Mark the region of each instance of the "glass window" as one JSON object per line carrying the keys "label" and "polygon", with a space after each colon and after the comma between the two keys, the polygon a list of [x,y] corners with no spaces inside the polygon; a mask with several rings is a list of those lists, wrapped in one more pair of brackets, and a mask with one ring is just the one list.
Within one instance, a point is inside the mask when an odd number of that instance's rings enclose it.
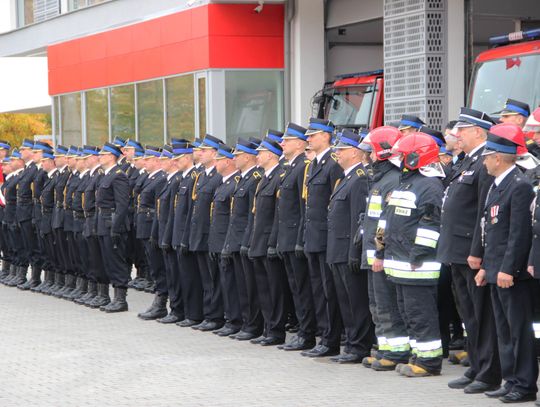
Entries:
{"label": "glass window", "polygon": [[165,79],[166,92],[167,116],[167,140],[174,138],[182,138],[193,141],[195,133],[195,117],[194,94],[194,75],[188,75]]}
{"label": "glass window", "polygon": [[98,146],[103,144],[109,140],[109,129],[108,106],[108,89],[99,89],[86,92],[86,135],[88,144]]}
{"label": "glass window", "polygon": [[206,77],[202,77],[198,79],[198,97],[199,119],[199,137],[203,138],[206,133]]}
{"label": "glass window", "polygon": [[154,145],[162,145],[164,141],[163,92],[163,85],[161,80],[156,80],[137,84],[138,131],[139,136],[139,140],[143,145],[147,144]]}
{"label": "glass window", "polygon": [[540,55],[529,55],[531,56],[513,57],[487,61],[476,66],[470,91],[470,107],[491,114],[497,114],[504,106],[506,100],[510,98],[528,103],[532,107],[540,105]]}
{"label": "glass window", "polygon": [[75,145],[80,146],[82,143],[81,118],[81,93],[73,93],[60,96],[62,130],[61,139],[61,143],[66,146]]}
{"label": "glass window", "polygon": [[60,112],[59,97],[53,97],[53,104],[54,124],[54,134],[53,132],[56,141],[58,141],[60,136]]}
{"label": "glass window", "polygon": [[18,27],[22,27],[34,23],[34,0],[17,0]]}
{"label": "glass window", "polygon": [[232,144],[240,137],[260,137],[270,128],[278,130],[284,128],[283,117],[283,73],[279,71],[229,71],[225,74],[227,142]]}
{"label": "glass window", "polygon": [[111,96],[111,123],[112,137],[118,136],[125,139],[128,138],[134,138],[135,134],[135,110],[134,85],[127,85],[125,86],[119,86],[110,88]]}
{"label": "glass window", "polygon": [[87,0],[69,0],[68,6],[68,10],[70,11],[79,9],[87,6]]}

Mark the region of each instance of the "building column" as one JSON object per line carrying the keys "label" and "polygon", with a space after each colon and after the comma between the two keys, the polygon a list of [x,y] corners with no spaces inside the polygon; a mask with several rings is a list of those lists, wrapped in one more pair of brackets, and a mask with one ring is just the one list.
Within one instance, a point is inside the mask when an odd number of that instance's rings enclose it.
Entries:
{"label": "building column", "polygon": [[289,42],[290,46],[290,63],[288,67],[291,77],[290,95],[291,105],[290,120],[296,123],[307,125],[312,112],[311,105],[311,100],[315,93],[323,87],[325,79],[325,41],[324,0],[291,0],[295,1],[294,14],[292,18]]}
{"label": "building column", "polygon": [[428,0],[418,1],[413,4],[399,0],[384,0],[384,60],[385,82],[385,121],[396,120],[405,113],[417,115],[432,127],[440,129],[447,123],[449,115],[455,118],[457,109],[462,104],[464,88],[463,45],[464,18],[463,13],[463,0]]}

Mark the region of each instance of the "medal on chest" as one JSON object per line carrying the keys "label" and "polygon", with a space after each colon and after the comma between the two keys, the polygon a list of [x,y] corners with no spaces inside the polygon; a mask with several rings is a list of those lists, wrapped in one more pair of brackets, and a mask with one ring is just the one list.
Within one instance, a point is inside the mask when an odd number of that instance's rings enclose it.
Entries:
{"label": "medal on chest", "polygon": [[495,205],[490,208],[491,222],[491,224],[495,224],[498,223],[498,219],[497,217],[499,210],[499,205]]}

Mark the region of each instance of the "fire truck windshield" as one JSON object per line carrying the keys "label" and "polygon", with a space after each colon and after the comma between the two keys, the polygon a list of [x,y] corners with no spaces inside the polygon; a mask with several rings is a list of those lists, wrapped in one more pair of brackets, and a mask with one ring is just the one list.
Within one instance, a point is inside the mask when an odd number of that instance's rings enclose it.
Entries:
{"label": "fire truck windshield", "polygon": [[470,91],[470,107],[491,114],[499,112],[503,107],[507,98],[510,98],[528,103],[532,110],[540,104],[540,55],[519,56],[487,61],[476,66]]}
{"label": "fire truck windshield", "polygon": [[375,92],[373,85],[350,85],[352,86],[334,88],[330,101],[327,106],[326,116],[336,125],[346,127],[368,127],[371,121],[371,115]]}

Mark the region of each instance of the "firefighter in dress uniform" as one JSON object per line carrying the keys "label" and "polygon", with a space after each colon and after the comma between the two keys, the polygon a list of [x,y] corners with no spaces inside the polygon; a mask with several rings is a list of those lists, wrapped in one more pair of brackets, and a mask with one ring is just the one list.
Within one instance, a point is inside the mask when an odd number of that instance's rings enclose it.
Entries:
{"label": "firefighter in dress uniform", "polygon": [[498,398],[504,403],[514,403],[536,400],[538,369],[534,345],[534,336],[532,328],[533,314],[533,291],[534,282],[527,270],[527,265],[532,235],[531,216],[530,209],[534,196],[532,185],[516,166],[517,147],[525,145],[523,132],[520,127],[512,124],[499,124],[490,129],[483,154],[487,172],[495,178],[488,191],[481,220],[478,227],[484,249],[484,255],[480,270],[474,279],[479,286],[488,285],[490,290],[497,334],[500,362],[504,384],[498,391],[485,392],[488,397]]}

